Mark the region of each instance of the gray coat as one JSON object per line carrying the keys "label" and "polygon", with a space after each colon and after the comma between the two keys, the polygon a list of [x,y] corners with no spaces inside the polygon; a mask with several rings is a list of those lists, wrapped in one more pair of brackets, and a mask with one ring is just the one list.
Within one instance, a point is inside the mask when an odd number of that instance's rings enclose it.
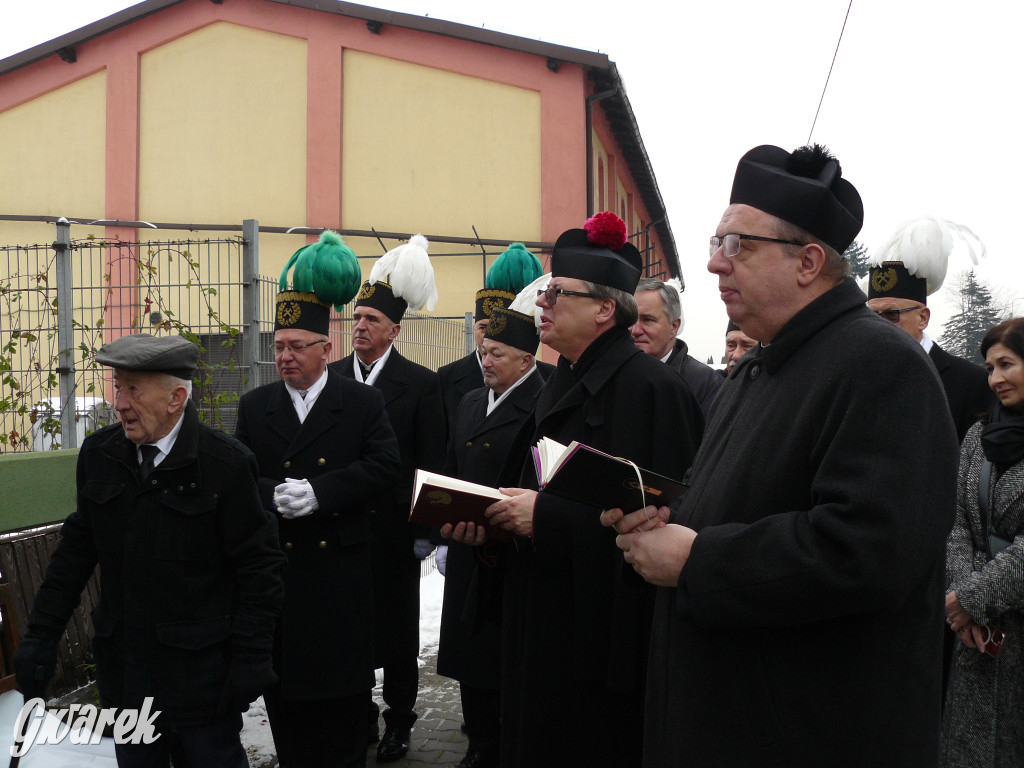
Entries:
{"label": "gray coat", "polygon": [[1024,462],[1019,462],[1000,474],[993,469],[991,482],[991,533],[1015,542],[989,562],[980,535],[982,529],[977,490],[984,457],[980,442],[981,424],[976,424],[968,431],[961,450],[956,519],[947,543],[947,577],[950,589],[956,591],[962,605],[978,624],[989,624],[1007,633],[1002,654],[996,659],[956,643],[944,715],[942,746],[943,766],[957,767],[1024,766],[1024,613],[1024,510]]}

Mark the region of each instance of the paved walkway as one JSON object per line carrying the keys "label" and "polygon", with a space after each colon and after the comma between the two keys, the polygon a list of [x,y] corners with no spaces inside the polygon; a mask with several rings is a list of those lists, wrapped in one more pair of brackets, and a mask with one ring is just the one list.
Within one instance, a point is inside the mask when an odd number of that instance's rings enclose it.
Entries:
{"label": "paved walkway", "polygon": [[[403,760],[387,764],[390,768],[421,768],[425,766],[456,766],[465,754],[467,746],[466,736],[461,732],[462,717],[458,682],[436,674],[436,647],[430,653],[422,656],[426,666],[420,667],[419,690],[417,705],[419,717],[413,729],[409,752]],[[252,762],[253,768],[279,768],[275,756]],[[372,768],[376,765],[375,747],[370,747],[367,754],[367,767]],[[383,711],[379,684],[375,691],[375,698]],[[381,717],[381,732],[383,732],[383,721]]]}

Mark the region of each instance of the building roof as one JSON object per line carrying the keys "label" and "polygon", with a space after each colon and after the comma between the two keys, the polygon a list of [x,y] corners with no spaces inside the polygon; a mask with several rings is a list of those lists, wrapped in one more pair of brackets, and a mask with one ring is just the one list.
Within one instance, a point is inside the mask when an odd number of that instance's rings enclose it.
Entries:
{"label": "building roof", "polygon": [[[562,62],[577,64],[586,68],[596,92],[612,91],[611,95],[596,102],[603,110],[651,219],[651,226],[657,231],[664,255],[673,276],[680,276],[679,258],[664,202],[621,78],[614,63],[604,54],[544,42],[434,18],[390,11],[338,0],[268,0],[277,3],[364,20],[368,25],[390,25],[508,49],[547,58],[550,67],[555,67]],[[180,3],[185,0],[145,0],[96,22],[14,55],[0,60],[0,76],[54,55],[69,63],[76,61],[75,46]]]}

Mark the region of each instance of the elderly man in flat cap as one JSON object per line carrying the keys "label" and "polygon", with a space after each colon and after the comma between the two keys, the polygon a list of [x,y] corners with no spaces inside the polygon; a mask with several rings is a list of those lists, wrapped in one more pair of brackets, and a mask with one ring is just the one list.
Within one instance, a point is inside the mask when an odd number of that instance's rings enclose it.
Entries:
{"label": "elderly man in flat cap", "polygon": [[652,639],[646,715],[645,764],[649,766],[935,766],[938,758],[945,539],[954,515],[957,439],[937,375],[919,343],[866,307],[841,255],[861,228],[861,199],[830,152],[815,144],[790,153],[772,145],[755,148],[740,159],[729,204],[711,240],[709,270],[716,275],[728,316],[761,345],[745,355],[726,381],[689,477],[689,490],[670,510],[607,511],[602,518],[619,531],[618,544],[637,573],[660,588]]}
{"label": "elderly man in flat cap", "polygon": [[[605,211],[558,237],[552,255],[552,279],[536,300],[540,311],[540,340],[561,354],[557,367],[540,392],[534,410],[509,453],[509,477],[502,483],[509,497],[488,508],[491,524],[516,537],[505,547],[502,628],[502,702],[501,765],[506,768],[549,765],[640,766],[643,696],[654,590],[637,580],[628,584],[621,576],[622,557],[609,530],[601,528],[600,509],[537,491],[538,482],[528,450],[545,435],[565,445],[576,440],[669,477],[682,478],[700,441],[704,421],[697,401],[672,369],[637,348],[628,331],[638,318],[634,294],[643,266],[639,251],[627,242],[624,222]],[[454,534],[464,540],[485,541],[489,529],[460,523]]]}
{"label": "elderly man in flat cap", "polygon": [[256,459],[239,441],[200,423],[189,393],[199,349],[184,337],[125,336],[102,347],[94,359],[113,368],[115,407],[121,423],[101,429],[83,441],[77,467],[78,506],[62,527],[61,538],[35,600],[27,634],[14,657],[18,678],[26,697],[42,695],[54,668],[58,641],[96,564],[100,565],[101,595],[93,617],[97,680],[102,707],[140,710],[151,696],[159,737],[152,743],[118,743],[115,748],[119,766],[166,766],[171,749],[189,764],[243,768],[249,765],[240,741],[241,711],[276,681],[271,662],[274,623],[282,602],[284,557],[278,546],[276,525],[259,504]]}

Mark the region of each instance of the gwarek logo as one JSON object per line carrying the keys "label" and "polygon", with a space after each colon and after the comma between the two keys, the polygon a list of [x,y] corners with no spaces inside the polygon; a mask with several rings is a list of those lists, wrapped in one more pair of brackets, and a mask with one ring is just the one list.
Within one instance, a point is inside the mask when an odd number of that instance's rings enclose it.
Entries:
{"label": "gwarek logo", "polygon": [[34,698],[26,701],[21,709],[15,725],[15,741],[10,751],[12,757],[22,757],[33,744],[58,744],[67,739],[74,744],[99,744],[103,731],[108,725],[112,726],[115,744],[152,744],[160,735],[155,732],[154,720],[162,713],[152,711],[153,697],[145,697],[141,710],[101,708],[91,704],[73,704],[66,708],[51,712],[60,722],[55,731],[46,728],[41,735],[40,730],[48,715],[43,698]]}

